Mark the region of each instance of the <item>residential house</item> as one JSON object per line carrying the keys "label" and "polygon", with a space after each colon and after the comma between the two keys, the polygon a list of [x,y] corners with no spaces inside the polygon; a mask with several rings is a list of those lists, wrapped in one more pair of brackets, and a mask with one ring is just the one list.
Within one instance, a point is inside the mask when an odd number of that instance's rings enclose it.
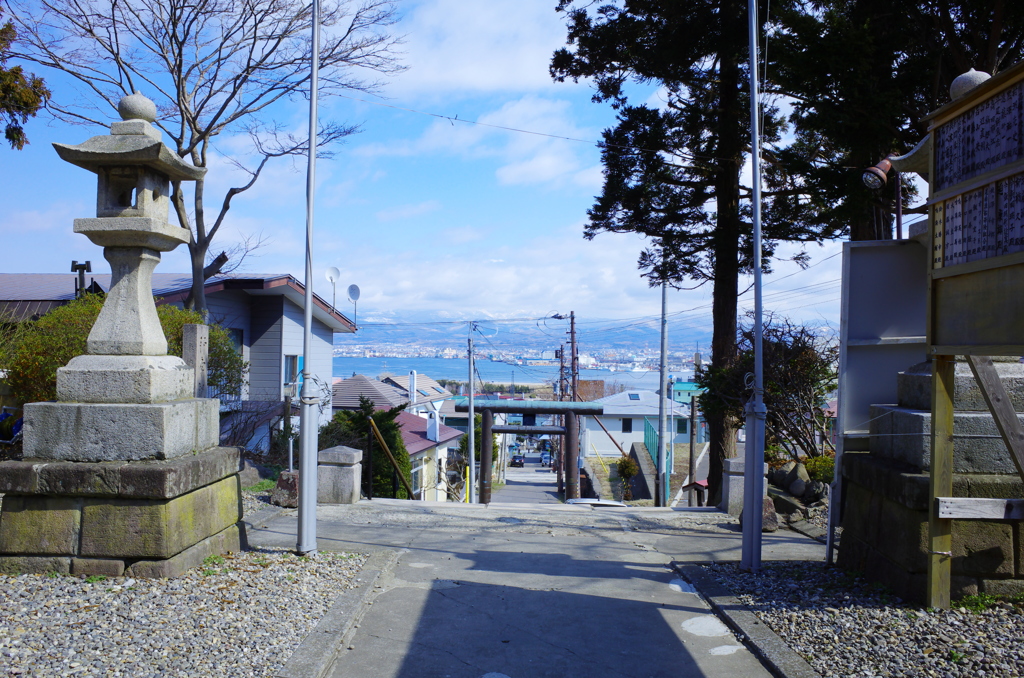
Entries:
{"label": "residential house", "polygon": [[[205,285],[210,320],[228,329],[249,367],[248,379],[240,399],[276,407],[286,394],[301,387],[305,287],[289,274],[231,274],[212,276]],[[38,317],[53,308],[67,303],[74,298],[77,281],[76,273],[60,274],[0,274],[0,312],[12,313],[19,318]],[[328,396],[332,377],[334,334],[355,332],[354,324],[315,294],[313,299],[312,356],[311,373],[318,395]],[[191,287],[191,274],[153,273],[153,291],[159,303],[183,306]],[[110,286],[110,274],[91,274],[86,287],[95,292],[106,292]],[[257,447],[265,446],[270,433],[263,424],[253,443]],[[330,407],[322,407],[319,416],[320,425],[330,420]],[[226,414],[240,409],[227,403],[221,409]]]}
{"label": "residential house", "polygon": [[433,379],[428,376],[411,371],[408,376],[388,376],[382,379],[383,383],[393,386],[403,392],[409,403],[407,411],[417,413],[440,412],[444,401],[453,399],[453,394],[443,387]]}
{"label": "residential house", "polygon": [[[580,417],[580,433],[581,451],[587,456],[619,456],[619,450],[611,440],[609,434],[627,454],[632,444],[645,441],[645,432],[649,425],[656,434],[658,427],[660,395],[651,391],[631,390],[605,397],[594,401],[604,405],[604,414],[598,417],[588,416]],[[672,444],[684,444],[689,442],[689,403],[684,404],[665,399],[664,404],[669,417],[668,430]]]}
{"label": "residential house", "polygon": [[423,416],[403,411],[397,415],[395,421],[400,425],[402,439],[409,454],[412,470],[412,489],[417,499],[429,501],[446,501],[448,486],[445,480],[445,471],[450,452],[457,448],[462,432],[441,423],[439,415],[434,411]]}
{"label": "residential house", "polygon": [[359,408],[361,399],[365,398],[371,401],[376,409],[386,410],[409,403],[405,393],[396,387],[366,376],[357,374],[350,378],[334,382],[332,389],[332,409],[335,413],[339,410],[354,410]]}

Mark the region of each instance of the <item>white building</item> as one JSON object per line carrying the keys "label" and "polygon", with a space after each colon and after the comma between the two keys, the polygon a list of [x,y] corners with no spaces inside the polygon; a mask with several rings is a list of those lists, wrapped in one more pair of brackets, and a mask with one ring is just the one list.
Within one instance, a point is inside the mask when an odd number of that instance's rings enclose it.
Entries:
{"label": "white building", "polygon": [[[645,419],[656,433],[658,429],[659,405],[659,396],[656,392],[633,390],[608,396],[594,401],[604,405],[604,414],[598,417],[590,416],[580,417],[580,433],[581,449],[586,456],[621,456],[609,435],[628,453],[633,443],[645,441]],[[664,398],[665,407],[669,417],[668,430],[672,444],[689,443],[689,404],[676,403]]]}

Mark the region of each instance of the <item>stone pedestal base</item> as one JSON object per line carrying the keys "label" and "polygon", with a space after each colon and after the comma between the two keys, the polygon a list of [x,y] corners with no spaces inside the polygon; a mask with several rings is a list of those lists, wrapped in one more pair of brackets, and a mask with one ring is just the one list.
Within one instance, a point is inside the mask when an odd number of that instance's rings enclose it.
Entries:
{"label": "stone pedestal base", "polygon": [[169,402],[142,404],[51,402],[32,403],[24,405],[24,454],[26,458],[88,462],[124,460],[166,460],[206,450],[219,444],[219,400],[193,398]]}
{"label": "stone pedestal base", "polygon": [[[739,516],[743,510],[745,461],[743,456],[724,460],[723,470],[722,499],[719,508],[731,515]],[[767,496],[767,480],[764,482],[764,496]],[[767,475],[768,467],[765,463],[763,473]]]}
{"label": "stone pedestal base", "polygon": [[[844,503],[841,521],[843,532],[839,546],[838,566],[863,573],[869,578],[881,582],[904,600],[924,603],[927,585],[929,475],[907,471],[907,466],[865,453],[846,453],[843,460],[843,473],[845,480]],[[1024,592],[1024,524],[990,521],[953,521],[952,542],[952,595],[954,599],[973,594],[1009,595]],[[955,474],[953,496],[999,498],[1024,496],[1024,484],[1019,477],[987,474]]]}
{"label": "stone pedestal base", "polygon": [[0,491],[5,494],[0,512],[0,573],[54,571],[115,576],[126,573],[136,576],[174,576],[202,561],[209,554],[238,549],[245,539],[240,522],[242,512],[238,475],[240,459],[237,448],[214,448],[200,454],[171,461],[78,463],[68,462],[49,463],[38,459],[0,463]]}
{"label": "stone pedestal base", "polygon": [[318,504],[354,504],[360,500],[362,451],[344,446],[338,446],[320,451],[318,457],[318,471],[317,475],[318,493]]}

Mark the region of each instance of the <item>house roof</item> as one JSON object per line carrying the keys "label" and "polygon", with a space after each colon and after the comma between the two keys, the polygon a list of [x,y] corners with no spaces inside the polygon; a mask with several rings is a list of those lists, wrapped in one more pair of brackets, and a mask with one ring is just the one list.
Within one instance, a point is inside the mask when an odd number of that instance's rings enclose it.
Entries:
{"label": "house roof", "polygon": [[[602,416],[623,417],[658,417],[660,395],[652,391],[632,390],[610,395],[593,402],[604,404],[604,412]],[[666,409],[670,416],[689,416],[689,404],[674,402],[666,398],[664,401]]]}
{"label": "house roof", "polygon": [[[0,312],[7,312],[19,318],[28,318],[44,314],[53,308],[72,300],[75,295],[76,273],[32,273],[26,274],[0,273]],[[211,277],[204,286],[208,295],[225,290],[241,290],[252,296],[284,296],[303,309],[305,305],[305,286],[289,274],[252,274],[230,273]],[[191,287],[191,274],[179,273],[153,273],[153,294],[162,298],[161,303],[178,303],[185,300]],[[314,293],[314,316],[337,333],[355,332],[355,324]],[[88,274],[86,285],[104,292],[109,291],[111,275],[107,274]]]}
{"label": "house roof", "polygon": [[[416,400],[417,404],[453,398],[453,394],[443,387],[436,381],[430,377],[423,374],[416,374]],[[400,389],[409,397],[410,375],[402,376],[388,376],[382,381]]]}
{"label": "house roof", "polygon": [[361,396],[371,400],[377,409],[390,409],[407,403],[408,399],[403,391],[391,385],[367,377],[363,375],[354,375],[353,377],[334,383],[332,390],[332,407],[340,409],[359,409]]}
{"label": "house roof", "polygon": [[433,441],[428,439],[426,434],[428,419],[408,412],[400,412],[394,420],[400,425],[402,439],[410,456],[420,453],[433,447],[448,444],[463,435],[461,431],[442,424],[439,425],[439,441]]}

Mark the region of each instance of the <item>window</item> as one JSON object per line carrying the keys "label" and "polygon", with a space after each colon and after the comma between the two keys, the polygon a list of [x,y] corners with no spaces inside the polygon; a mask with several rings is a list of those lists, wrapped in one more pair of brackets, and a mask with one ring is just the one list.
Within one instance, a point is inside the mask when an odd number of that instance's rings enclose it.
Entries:
{"label": "window", "polygon": [[688,424],[689,420],[684,418],[678,418],[676,421],[676,434],[684,434],[688,433]]}
{"label": "window", "polygon": [[417,388],[417,392],[421,395],[425,397],[429,397],[430,395],[426,390]]}
{"label": "window", "polygon": [[445,391],[441,388],[436,386],[433,387],[433,390],[440,394],[443,394],[444,392]]}
{"label": "window", "polygon": [[628,396],[629,399],[635,401],[639,401],[640,399],[640,394],[636,393],[629,393]]}
{"label": "window", "polygon": [[624,418],[620,421],[622,421],[621,432],[624,433],[632,433],[632,418]]}
{"label": "window", "polygon": [[243,355],[243,345],[244,333],[242,329],[234,328],[227,328],[230,339],[236,350],[239,355]]}
{"label": "window", "polygon": [[299,366],[299,360],[297,355],[284,355],[284,384],[292,384],[298,382]]}

